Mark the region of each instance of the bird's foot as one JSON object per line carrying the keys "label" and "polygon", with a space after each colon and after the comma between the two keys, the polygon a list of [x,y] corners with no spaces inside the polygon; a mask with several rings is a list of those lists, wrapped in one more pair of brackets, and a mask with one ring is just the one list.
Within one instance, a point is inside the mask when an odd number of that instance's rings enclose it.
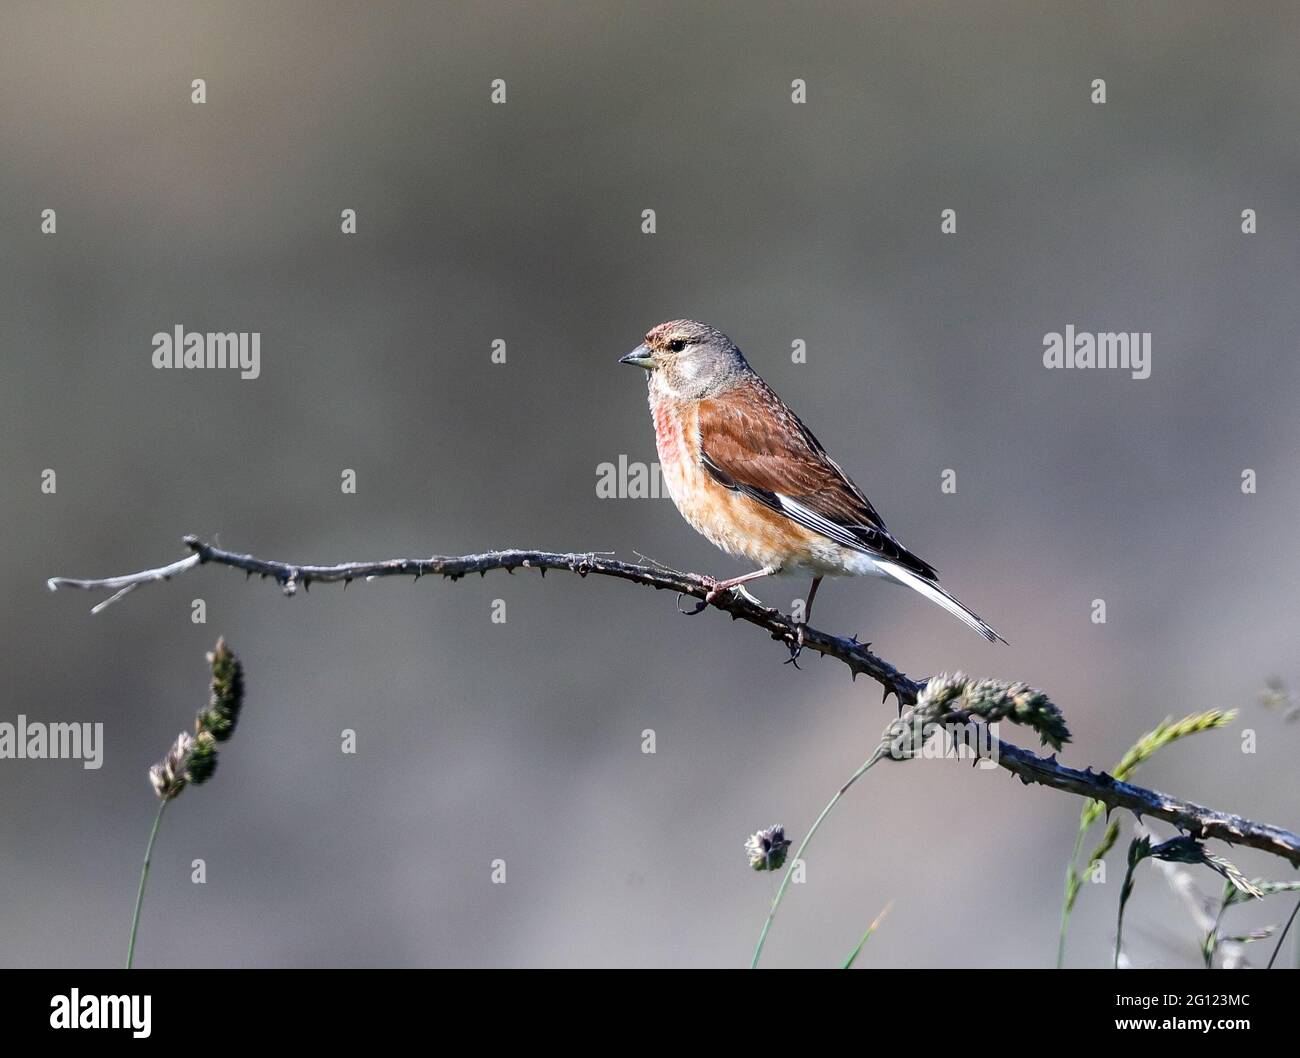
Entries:
{"label": "bird's foot", "polygon": [[763,604],[744,587],[744,582],[768,575],[775,571],[767,567],[759,571],[739,577],[721,581],[706,575],[698,575],[697,578],[706,590],[705,597],[690,610],[681,610],[679,594],[678,606],[679,612],[689,615],[697,614],[711,604],[715,603],[726,592],[733,592],[736,598],[743,599],[751,605],[761,609]]}
{"label": "bird's foot", "polygon": [[726,593],[731,593],[753,605],[761,608],[763,604],[745,588],[743,584],[736,584],[718,581],[714,578],[702,575],[698,578],[707,589],[704,599],[697,601],[692,609],[686,610],[681,609],[679,596],[679,612],[685,615],[696,615],[714,603]]}
{"label": "bird's foot", "polygon": [[793,641],[789,646],[791,656],[785,663],[794,665],[796,669],[800,668],[798,661],[805,644],[805,632],[808,626],[805,622],[799,622],[795,625]]}

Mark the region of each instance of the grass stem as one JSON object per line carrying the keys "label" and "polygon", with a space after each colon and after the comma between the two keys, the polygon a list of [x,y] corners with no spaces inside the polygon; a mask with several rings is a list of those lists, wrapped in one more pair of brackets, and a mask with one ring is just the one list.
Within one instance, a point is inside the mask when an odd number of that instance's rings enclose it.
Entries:
{"label": "grass stem", "polygon": [[142,904],[154,846],[164,812],[171,798],[162,798],[149,837],[142,867],[132,921],[126,964],[127,970],[132,968]]}
{"label": "grass stem", "polygon": [[815,821],[786,867],[785,874],[762,928],[750,965],[751,970],[756,968],[774,917],[782,901],[797,865],[801,863],[804,852],[822,823],[840,799],[854,783],[882,758],[887,747],[883,742],[871,756],[832,797]]}

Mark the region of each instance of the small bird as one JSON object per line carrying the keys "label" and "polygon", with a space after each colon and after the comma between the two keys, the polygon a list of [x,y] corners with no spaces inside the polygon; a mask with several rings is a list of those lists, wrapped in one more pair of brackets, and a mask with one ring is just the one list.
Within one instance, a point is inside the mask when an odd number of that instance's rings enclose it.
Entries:
{"label": "small bird", "polygon": [[863,491],[853,483],[798,417],[750,366],[738,347],[722,332],[694,320],[673,320],[652,328],[642,344],[618,361],[645,369],[663,481],[682,516],[700,533],[727,553],[748,559],[761,567],[753,572],[723,581],[714,580],[697,613],[724,592],[778,572],[813,576],[799,635],[811,616],[813,602],[823,576],[878,576],[901,583],[936,603],[990,641],[1007,641],[939,584],[936,569],[906,549],[889,531]]}

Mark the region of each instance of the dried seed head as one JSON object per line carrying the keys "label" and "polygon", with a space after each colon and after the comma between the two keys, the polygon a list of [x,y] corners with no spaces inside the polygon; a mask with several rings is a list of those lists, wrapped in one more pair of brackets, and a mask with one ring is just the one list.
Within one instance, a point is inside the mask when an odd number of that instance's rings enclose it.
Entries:
{"label": "dried seed head", "polygon": [[165,801],[176,797],[188,783],[200,784],[211,778],[217,767],[217,744],[229,738],[235,727],[242,704],[244,687],[242,665],[221,638],[207,657],[211,670],[211,693],[208,705],[195,716],[194,734],[182,733],[163,759],[150,768],[150,779],[157,795]]}
{"label": "dried seed head", "polygon": [[777,871],[785,862],[791,842],[785,838],[783,828],[780,824],[756,832],[747,839],[745,846],[751,868],[757,871]]}
{"label": "dried seed head", "polygon": [[186,732],[182,732],[162,760],[152,765],[149,772],[150,780],[158,797],[163,800],[169,800],[177,796],[186,785],[186,761],[193,743],[193,737]]}
{"label": "dried seed head", "polygon": [[899,761],[912,759],[921,753],[926,739],[926,728],[914,710],[910,710],[891,722],[883,730],[880,746],[877,752],[881,754],[883,759]]}
{"label": "dried seed head", "polygon": [[201,784],[212,776],[217,766],[217,756],[215,739],[211,733],[203,731],[193,739],[187,759],[185,776],[188,782],[195,784]]}
{"label": "dried seed head", "polygon": [[1070,740],[1069,730],[1059,709],[1050,701],[1045,693],[1020,682],[1008,682],[989,679],[975,680],[959,672],[951,674],[944,673],[929,680],[918,696],[914,711],[922,723],[941,723],[945,718],[955,714],[978,717],[989,724],[1004,719],[1030,728],[1037,732],[1043,742],[1057,749]]}
{"label": "dried seed head", "polygon": [[244,690],[242,664],[226,645],[224,639],[220,637],[213,651],[207,654],[212,673],[210,701],[207,708],[198,714],[196,721],[196,733],[209,732],[217,742],[225,742],[234,731],[242,705]]}

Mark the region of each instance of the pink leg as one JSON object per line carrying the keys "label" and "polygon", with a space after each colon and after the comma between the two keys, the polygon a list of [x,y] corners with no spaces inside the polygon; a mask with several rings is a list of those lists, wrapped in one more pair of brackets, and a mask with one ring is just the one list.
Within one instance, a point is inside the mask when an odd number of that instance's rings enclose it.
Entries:
{"label": "pink leg", "polygon": [[692,615],[700,613],[710,604],[714,602],[722,593],[751,581],[774,574],[778,571],[770,566],[765,568],[740,576],[721,581],[712,581],[711,586],[704,600],[698,603],[693,610],[681,612]]}
{"label": "pink leg", "polygon": [[720,594],[725,591],[751,581],[771,575],[776,571],[768,567],[756,571],[716,583],[706,597],[705,604],[711,603]]}

